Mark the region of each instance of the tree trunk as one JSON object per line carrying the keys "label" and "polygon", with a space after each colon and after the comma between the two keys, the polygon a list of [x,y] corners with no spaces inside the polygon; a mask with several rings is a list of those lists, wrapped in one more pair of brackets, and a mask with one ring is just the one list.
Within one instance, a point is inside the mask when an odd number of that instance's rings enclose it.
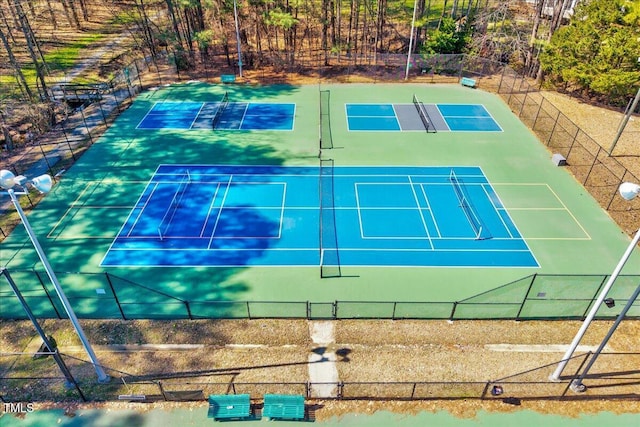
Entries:
{"label": "tree trunk", "polygon": [[53,25],[53,29],[55,30],[59,27],[58,26],[54,11],[52,7],[51,2],[50,0],[46,0],[47,7],[52,25]]}
{"label": "tree trunk", "polygon": [[74,0],[65,0],[68,1],[68,5],[71,12],[71,16],[73,20],[74,25],[76,29],[80,29],[81,27],[80,22],[78,18],[78,15]]}
{"label": "tree trunk", "polygon": [[74,27],[75,29],[79,29],[79,24],[77,21],[77,16],[75,22],[74,20],[71,13],[70,12],[69,5],[67,4],[67,0],[60,0],[60,2],[63,8],[64,13],[70,26]]}
{"label": "tree trunk", "polygon": [[89,15],[88,10],[86,4],[86,0],[80,0],[79,2],[83,18],[83,19],[85,22],[89,22]]}
{"label": "tree trunk", "polygon": [[448,1],[449,0],[444,0],[443,8],[442,13],[438,22],[437,29],[435,30],[439,30],[442,22],[446,14],[446,9]]}
{"label": "tree trunk", "polygon": [[43,70],[44,68],[44,63],[40,63],[36,50],[39,50],[37,46],[37,41],[29,24],[26,16],[19,0],[14,0],[14,5],[16,14],[26,41],[28,51],[34,64],[37,82],[39,82],[39,93],[42,100],[48,99],[47,86]]}
{"label": "tree trunk", "polygon": [[154,59],[157,58],[157,53],[153,33],[150,27],[149,23],[149,19],[147,15],[145,6],[143,0],[135,0],[138,9],[141,15],[142,19],[141,25],[143,30],[144,38],[145,42],[149,48],[152,56]]}
{"label": "tree trunk", "polygon": [[332,3],[328,0],[322,0],[322,12],[321,10],[322,17],[322,21],[321,48],[323,52],[324,60],[324,65],[327,66],[329,65],[328,58],[328,32],[329,30],[328,9]]}
{"label": "tree trunk", "polygon": [[14,55],[10,44],[4,33],[0,27],[0,39],[7,53],[8,59],[13,69],[19,84],[30,100],[33,100],[33,94],[26,81],[21,68]]}
{"label": "tree trunk", "polygon": [[549,31],[548,40],[549,42],[557,29],[561,26],[564,13],[565,13],[571,2],[571,0],[555,0],[553,11],[553,15],[550,23],[550,27]]}
{"label": "tree trunk", "polygon": [[173,0],[165,0],[167,7],[168,12],[177,41],[177,43],[181,45],[182,41],[181,34],[179,29],[178,22],[173,4]]}
{"label": "tree trunk", "polygon": [[[534,21],[529,44],[529,48],[525,62],[525,69],[527,69],[529,75],[536,75],[538,70],[534,68],[534,56],[536,49],[536,41],[538,38],[538,31],[540,24],[542,16],[542,12],[544,5],[544,0],[537,0],[535,11]],[[538,68],[540,64],[535,64]]]}
{"label": "tree trunk", "polygon": [[[7,18],[6,14],[3,12],[3,8],[0,7],[0,15],[2,16],[2,20],[7,30],[8,34],[8,39],[10,39],[13,44],[17,43],[13,33],[11,30],[12,26]],[[13,28],[19,28],[19,22],[17,21],[16,14],[12,12],[11,16],[14,23]],[[10,0],[7,0],[8,10],[12,11]]]}

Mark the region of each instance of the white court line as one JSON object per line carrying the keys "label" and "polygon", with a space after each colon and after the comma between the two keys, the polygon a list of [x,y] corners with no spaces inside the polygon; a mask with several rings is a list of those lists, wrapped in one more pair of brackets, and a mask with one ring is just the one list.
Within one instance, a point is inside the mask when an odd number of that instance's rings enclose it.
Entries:
{"label": "white court line", "polygon": [[431,240],[431,238],[426,221],[422,212],[422,210],[420,207],[420,203],[412,181],[411,176],[407,176],[414,198],[416,205],[417,208],[425,231],[426,237],[432,250],[435,249]]}
{"label": "white court line", "polygon": [[426,193],[425,186],[428,184],[420,184],[421,186],[421,190],[425,199],[431,216],[439,238],[443,237],[440,231],[436,220],[432,209],[431,208],[431,204],[428,197]]}
{"label": "white court line", "polygon": [[363,221],[362,221],[360,204],[359,197],[358,188],[358,184],[359,183],[355,182],[353,183],[354,187],[354,194],[356,201],[356,208],[358,216],[359,225],[360,231],[360,236],[363,240],[364,238]]}
{"label": "white court line", "polygon": [[216,218],[208,244],[207,249],[211,251],[211,246],[214,238],[216,229],[219,222],[223,207],[224,207],[224,203],[229,192],[230,185],[234,175],[230,175],[228,179],[222,201],[217,215]]}
{"label": "white court line", "polygon": [[220,183],[217,183],[216,188],[213,195],[207,211],[207,215],[203,225],[201,229],[200,236],[198,237],[204,237],[204,232],[211,216],[211,212],[214,208],[215,201],[219,190],[220,188]]}
{"label": "white court line", "polygon": [[242,128],[242,125],[246,116],[247,111],[248,109],[249,103],[246,103],[246,105],[243,112],[238,129],[239,130],[243,129]]}
{"label": "white court line", "polygon": [[[510,230],[508,226],[505,222],[503,216],[499,214],[499,211],[504,211],[511,221],[511,222],[517,231],[517,226],[513,220],[510,216],[508,210],[504,206],[504,205],[495,191],[493,192],[500,202],[503,207],[499,209],[495,204],[491,196],[486,188],[487,185],[493,190],[490,184],[482,185],[482,188],[498,217],[502,223],[505,229],[511,238],[515,238],[514,237]],[[522,236],[522,235],[518,229],[518,233]]]}
{"label": "white court line", "polygon": [[553,240],[562,241],[566,240],[568,241],[591,240],[593,239],[575,216],[558,195],[547,183],[491,183],[492,186],[542,186],[548,189],[562,207],[558,208],[554,207],[542,207],[538,208],[534,207],[521,208],[513,207],[508,207],[501,199],[501,202],[507,211],[533,211],[560,211],[565,210],[582,231],[586,237],[553,237],[545,238],[527,237],[526,240]]}
{"label": "white court line", "polygon": [[51,235],[62,222],[70,212],[72,208],[74,208],[79,199],[84,196],[85,192],[90,188],[88,187],[98,185],[91,181],[86,184],[84,188],[76,198],[70,205],[62,216],[55,224],[47,234],[47,238],[56,238]]}
{"label": "white court line", "polygon": [[283,184],[283,191],[281,205],[281,212],[280,217],[278,234],[277,239],[281,238],[282,234],[282,230],[284,219],[284,214],[286,203],[286,199],[287,183],[285,182],[281,184]]}
{"label": "white court line", "polygon": [[[130,237],[130,236],[134,229],[144,210],[148,204],[152,196],[155,192],[159,184],[160,183],[155,183],[150,194],[142,207],[140,207],[140,210],[133,223],[130,230],[127,234],[126,237]],[[136,203],[132,209],[132,213],[134,209],[135,210],[138,203]],[[127,223],[129,219],[128,217],[127,219],[123,225],[123,228]],[[144,190],[140,197],[141,199],[144,192]],[[139,198],[138,201],[140,200]],[[118,235],[120,234],[119,232]]]}
{"label": "white court line", "polygon": [[191,130],[201,112],[204,107],[205,103],[201,103],[200,108],[199,108],[197,113],[191,123],[189,127],[189,130]]}

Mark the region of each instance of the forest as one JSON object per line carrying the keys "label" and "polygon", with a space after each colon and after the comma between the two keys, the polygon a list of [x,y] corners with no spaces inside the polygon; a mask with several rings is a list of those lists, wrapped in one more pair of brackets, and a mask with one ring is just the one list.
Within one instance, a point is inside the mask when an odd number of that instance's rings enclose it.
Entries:
{"label": "forest", "polygon": [[[178,71],[207,67],[241,75],[242,71],[273,67],[295,73],[344,63],[363,66],[379,64],[384,55],[411,53],[421,55],[460,53],[509,64],[541,85],[574,92],[610,105],[624,105],[640,84],[640,0],[264,0],[1,0],[0,8],[0,126],[11,126],[8,111],[18,103],[33,109],[50,109],[51,87],[61,83],[99,83],[109,80],[110,72],[136,57],[169,57]],[[94,50],[107,45],[99,65],[70,80],[65,77],[74,66],[94,54]]]}

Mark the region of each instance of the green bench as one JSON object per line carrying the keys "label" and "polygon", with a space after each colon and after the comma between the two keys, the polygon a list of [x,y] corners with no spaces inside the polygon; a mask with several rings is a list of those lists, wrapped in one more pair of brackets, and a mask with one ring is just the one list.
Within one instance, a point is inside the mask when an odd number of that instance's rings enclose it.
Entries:
{"label": "green bench", "polygon": [[226,83],[224,84],[231,83],[235,83],[236,80],[236,76],[233,74],[222,74],[220,77],[221,83]]}
{"label": "green bench", "polygon": [[299,395],[264,394],[264,404],[262,412],[262,416],[272,419],[279,419],[300,420],[305,418],[305,411],[304,396]]}
{"label": "green bench", "polygon": [[460,82],[462,86],[466,86],[468,87],[475,88],[476,86],[476,80],[471,78],[463,77],[462,77]]}
{"label": "green bench", "polygon": [[209,403],[208,418],[221,419],[237,419],[248,418],[251,413],[250,394],[228,394],[226,395],[209,395],[208,401]]}

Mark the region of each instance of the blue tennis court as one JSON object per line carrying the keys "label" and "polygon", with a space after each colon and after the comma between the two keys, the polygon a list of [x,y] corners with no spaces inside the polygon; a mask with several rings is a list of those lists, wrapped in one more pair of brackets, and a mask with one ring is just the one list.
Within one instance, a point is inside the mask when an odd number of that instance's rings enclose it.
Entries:
{"label": "blue tennis court", "polygon": [[214,127],[217,130],[269,130],[292,131],[294,128],[295,104],[289,103],[246,103],[237,102],[233,103],[229,103],[219,115],[215,122]]}
{"label": "blue tennis court", "polygon": [[203,103],[197,102],[160,102],[155,103],[138,125],[136,129],[190,129],[194,123],[204,105]]}
{"label": "blue tennis court", "polygon": [[[160,165],[147,185],[102,261],[103,266],[318,266],[328,250],[331,257],[338,255],[342,265],[364,266],[537,267],[537,262],[491,185],[479,167],[335,167],[330,171],[317,167],[190,165]],[[320,236],[327,233],[336,235],[329,247],[322,247]]]}
{"label": "blue tennis court", "polygon": [[137,129],[159,130],[164,129],[185,130],[198,129],[229,130],[290,131],[294,130],[295,104],[291,103],[263,103],[229,102],[226,93],[222,100],[215,102],[172,102],[168,101],[155,103],[138,124]]}
{"label": "blue tennis court", "polygon": [[425,104],[419,101],[414,97],[414,104],[345,104],[348,130],[353,131],[442,131],[449,131],[502,132],[501,128],[484,106],[480,104]]}
{"label": "blue tennis court", "polygon": [[483,105],[479,104],[436,104],[437,108],[444,119],[450,131],[487,131],[491,132],[502,131],[500,127]]}

